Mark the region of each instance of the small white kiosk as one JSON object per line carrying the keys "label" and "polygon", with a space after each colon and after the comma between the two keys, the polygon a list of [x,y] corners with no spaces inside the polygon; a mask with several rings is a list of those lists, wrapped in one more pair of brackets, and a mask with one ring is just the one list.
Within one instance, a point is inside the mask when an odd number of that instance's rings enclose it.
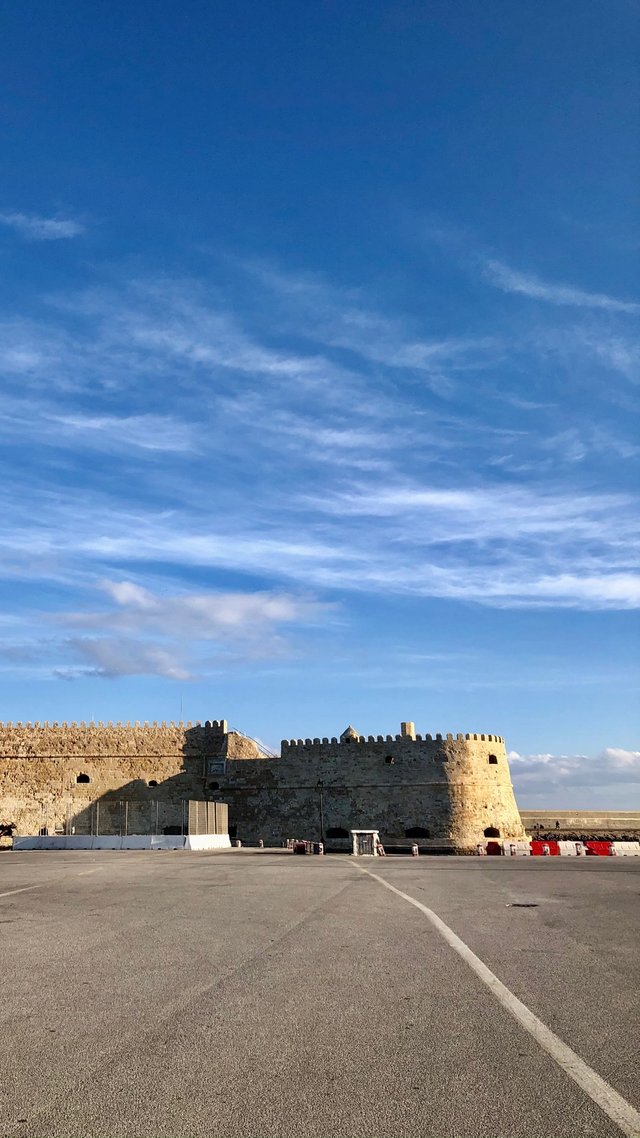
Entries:
{"label": "small white kiosk", "polygon": [[350,834],[352,841],[352,852],[354,856],[378,856],[379,834],[379,830],[369,829],[351,829]]}

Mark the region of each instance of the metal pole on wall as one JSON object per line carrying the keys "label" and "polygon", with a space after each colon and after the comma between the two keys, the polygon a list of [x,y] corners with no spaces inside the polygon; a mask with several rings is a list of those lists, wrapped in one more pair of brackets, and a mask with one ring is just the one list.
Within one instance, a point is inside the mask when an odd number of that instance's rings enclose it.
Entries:
{"label": "metal pole on wall", "polygon": [[100,805],[99,801],[96,801],[96,807],[95,828],[96,836],[100,836],[100,830],[99,815]]}
{"label": "metal pole on wall", "polygon": [[159,804],[157,798],[155,801],[155,833],[158,834],[159,832]]}
{"label": "metal pole on wall", "polygon": [[185,818],[185,801],[183,798],[181,801],[181,836],[184,836]]}
{"label": "metal pole on wall", "polygon": [[128,813],[129,803],[127,799],[125,802],[125,836],[129,835],[128,834]]}
{"label": "metal pole on wall", "polygon": [[319,792],[320,822],[320,841],[324,844],[324,819],[323,796],[324,785],[323,780],[318,780],[317,785]]}

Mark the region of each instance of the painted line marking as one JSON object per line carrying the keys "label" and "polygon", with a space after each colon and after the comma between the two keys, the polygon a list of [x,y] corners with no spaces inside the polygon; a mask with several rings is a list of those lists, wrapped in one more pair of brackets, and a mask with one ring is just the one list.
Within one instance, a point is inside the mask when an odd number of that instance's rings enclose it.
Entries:
{"label": "painted line marking", "polygon": [[422,912],[437,931],[489,989],[498,1001],[552,1058],[561,1068],[620,1129],[629,1138],[640,1138],[640,1113],[591,1068],[566,1044],[557,1036],[523,1003],[513,994],[453,930],[433,911],[383,878],[362,867],[356,866],[364,873]]}
{"label": "painted line marking", "polygon": [[0,898],[9,896],[26,891],[28,891],[42,888],[44,887],[44,883],[40,884],[25,887],[21,887],[16,889],[10,890],[6,892],[0,893]]}
{"label": "painted line marking", "polygon": [[[31,886],[21,887],[15,889],[0,893],[0,898],[6,897],[26,891],[30,891],[43,888],[47,885],[56,883],[48,882],[43,882]],[[98,871],[103,867],[99,866],[73,875],[75,877],[82,877]]]}

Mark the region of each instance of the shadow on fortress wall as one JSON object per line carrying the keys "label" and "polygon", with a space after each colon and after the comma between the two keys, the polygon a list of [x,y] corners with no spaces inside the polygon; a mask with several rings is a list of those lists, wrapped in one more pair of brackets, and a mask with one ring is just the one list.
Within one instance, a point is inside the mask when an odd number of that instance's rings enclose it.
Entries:
{"label": "shadow on fortress wall", "polygon": [[[96,797],[90,795],[89,783],[85,802],[77,802],[85,784],[76,783],[76,797],[70,799],[64,830],[69,835],[121,836],[137,834],[179,835],[188,833],[188,801],[225,802],[223,787],[226,758],[226,739],[197,726],[185,730],[181,770],[168,778],[157,778],[157,764],[153,756],[137,760],[148,768],[140,778],[133,779]],[[230,836],[235,837],[237,826],[230,824]]]}

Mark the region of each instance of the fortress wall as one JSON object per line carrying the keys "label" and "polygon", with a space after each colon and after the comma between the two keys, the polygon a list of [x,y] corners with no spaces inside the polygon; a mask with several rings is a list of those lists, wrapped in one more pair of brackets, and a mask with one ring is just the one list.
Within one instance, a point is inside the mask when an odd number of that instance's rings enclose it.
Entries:
{"label": "fortress wall", "polygon": [[[79,833],[91,832],[94,822],[93,803],[100,801],[100,833],[109,833],[109,818],[121,829],[120,809],[109,805],[108,800],[128,799],[147,803],[150,812],[152,802],[159,798],[174,809],[162,811],[161,826],[180,824],[181,800],[193,797],[202,797],[202,762],[198,761],[193,771],[184,770],[182,756],[127,759],[106,756],[102,758],[0,759],[0,799],[3,821],[15,823],[19,834],[37,834],[44,825],[51,834],[69,824]],[[80,774],[88,775],[90,783],[76,784],[76,778]],[[135,832],[135,818],[131,816],[128,832]],[[158,781],[158,788],[148,787],[149,778]]]}
{"label": "fortress wall", "polygon": [[0,723],[0,757],[14,758],[83,756],[100,758],[122,756],[136,757],[162,755],[182,755],[186,751],[207,752],[216,744],[221,745],[226,736],[227,726],[226,721],[208,721],[204,724],[182,723],[61,723]]}
{"label": "fortress wall", "polygon": [[[95,822],[94,802],[101,801],[101,832],[109,833],[109,819],[119,833],[122,810],[108,800],[138,800],[141,815],[147,802],[147,814],[153,810],[152,804],[159,798],[165,806],[158,813],[159,826],[180,825],[183,799],[203,797],[207,758],[225,756],[229,739],[224,720],[206,724],[0,724],[0,803],[3,822],[15,822],[19,834],[36,834],[43,825],[51,831],[73,825],[78,833],[90,832]],[[133,832],[137,820],[133,812],[129,820],[129,832]],[[90,781],[77,784],[77,775],[87,775]],[[149,788],[149,779],[158,784]]]}
{"label": "fortress wall", "polygon": [[[184,798],[215,798],[229,803],[229,821],[242,839],[278,844],[287,836],[320,837],[320,782],[321,780],[325,831],[331,828],[378,827],[385,840],[404,839],[406,829],[419,826],[428,830],[434,843],[464,849],[474,848],[488,826],[499,828],[501,838],[525,836],[513,795],[503,739],[495,735],[397,736],[283,742],[281,757],[263,758],[254,742],[241,734],[228,732],[225,720],[204,724],[115,724],[0,725],[0,799],[3,821],[16,823],[20,833],[33,834],[46,824],[50,832],[73,825],[77,833],[90,832],[95,823],[95,802],[99,804],[101,833],[122,828],[122,811],[116,800],[125,799],[141,814],[159,800],[159,826],[178,824]],[[135,832],[135,817],[128,816],[128,832]],[[88,775],[90,783],[76,783],[78,774]]]}
{"label": "fortress wall", "polygon": [[[385,840],[404,839],[406,829],[419,826],[429,830],[433,843],[472,849],[482,838],[485,827],[493,826],[500,830],[500,837],[520,838],[525,836],[513,794],[504,742],[497,735],[441,737],[392,736],[354,740],[305,740],[284,742],[281,758],[258,764],[244,764],[241,771],[230,761],[222,791],[230,809],[230,818],[240,820],[239,835],[253,842],[261,837],[268,843],[293,835],[320,837],[320,779],[325,829],[378,827]],[[498,762],[489,764],[489,755],[494,755]]]}

